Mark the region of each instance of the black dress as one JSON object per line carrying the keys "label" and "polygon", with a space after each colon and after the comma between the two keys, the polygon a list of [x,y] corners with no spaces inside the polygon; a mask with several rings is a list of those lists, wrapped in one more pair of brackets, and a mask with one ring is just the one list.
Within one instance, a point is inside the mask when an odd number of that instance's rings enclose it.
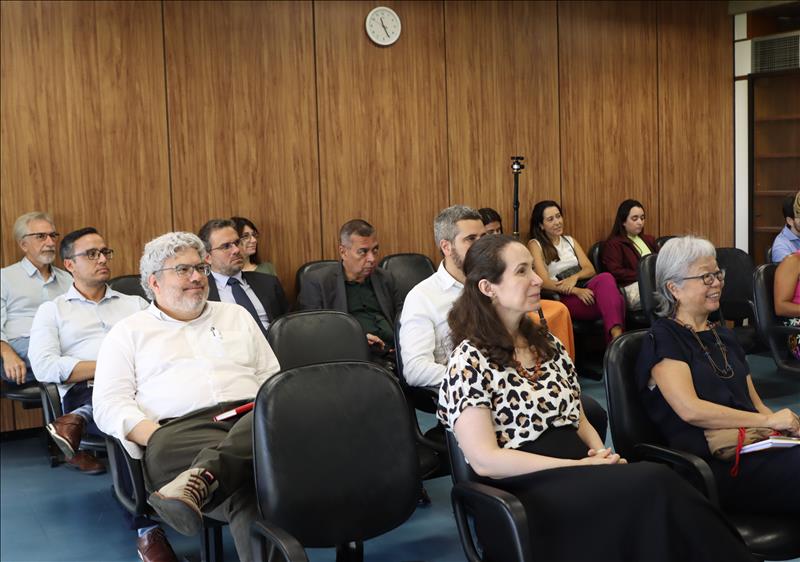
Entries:
{"label": "black dress", "polygon": [[[653,463],[635,463],[627,465],[564,467],[503,479],[474,478],[513,493],[525,507],[532,547],[537,561],[664,561],[753,560],[736,532],[703,496],[668,468]],[[499,447],[563,458],[579,459],[586,456],[587,448],[577,436],[579,388],[573,364],[559,342],[554,340],[557,351],[555,357],[541,366],[542,374],[535,383],[521,376],[513,369],[500,369],[466,340],[453,350],[440,392],[438,417],[448,429],[452,429],[461,413],[469,406],[490,409]],[[478,537],[490,560],[504,562],[495,553],[502,550],[491,535],[477,528]]]}
{"label": "black dress", "polygon": [[[659,319],[653,325],[644,341],[636,369],[637,382],[644,405],[649,416],[659,428],[670,447],[694,453],[708,461],[715,475],[722,504],[727,508],[756,513],[800,515],[800,447],[763,451],[741,455],[738,475],[734,477],[729,474],[734,461],[723,461],[713,458],[708,448],[703,429],[683,421],[669,405],[657,387],[649,388],[652,368],[664,359],[680,361],[689,365],[695,391],[700,399],[743,411],[756,412],[748,391],[747,380],[750,371],[745,354],[731,330],[721,325],[715,329],[725,349],[734,376],[723,378],[714,369],[689,329],[670,319]],[[710,329],[696,333],[718,367],[724,370],[724,358]]]}

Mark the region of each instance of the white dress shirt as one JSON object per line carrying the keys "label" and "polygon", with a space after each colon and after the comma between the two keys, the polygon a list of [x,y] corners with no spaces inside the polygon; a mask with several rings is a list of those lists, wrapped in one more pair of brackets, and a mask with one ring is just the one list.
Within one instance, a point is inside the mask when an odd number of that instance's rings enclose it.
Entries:
{"label": "white dress shirt", "polygon": [[111,330],[103,342],[98,356],[93,399],[95,422],[102,431],[120,439],[133,458],[141,458],[142,452],[138,445],[124,439],[136,425],[146,419],[154,421],[182,416],[223,402],[253,399],[268,377],[279,371],[278,361],[252,316],[242,306],[209,301],[199,317],[187,322],[176,320],[161,311],[155,304],[118,322]]}
{"label": "white dress shirt", "polygon": [[238,279],[243,289],[253,305],[265,330],[269,327],[269,318],[266,310],[256,294],[243,277],[241,270],[238,274],[232,276],[228,276],[212,271],[212,275],[217,287],[221,303],[222,302],[237,304],[233,294],[232,287],[228,285],[228,279],[231,277]]}
{"label": "white dress shirt", "polygon": [[416,285],[407,295],[402,311],[399,337],[403,366],[403,375],[410,386],[439,386],[444,378],[449,355],[452,350],[447,316],[455,301],[463,291],[463,285],[449,274],[441,261],[436,273]]}
{"label": "white dress shirt", "polygon": [[72,277],[68,272],[51,266],[51,276],[45,281],[39,271],[26,257],[20,261],[0,270],[0,340],[9,343],[16,339],[29,336],[33,320],[37,310],[43,302],[51,301],[56,297],[65,293],[72,284]]}
{"label": "white dress shirt", "polygon": [[66,293],[40,305],[33,321],[29,351],[29,356],[34,373],[38,381],[58,383],[61,397],[71,388],[73,384],[62,384],[70,375],[79,361],[96,361],[102,341],[113,326],[120,320],[148,307],[148,303],[140,297],[121,294],[107,286],[104,296],[98,303],[86,298],[72,284]]}

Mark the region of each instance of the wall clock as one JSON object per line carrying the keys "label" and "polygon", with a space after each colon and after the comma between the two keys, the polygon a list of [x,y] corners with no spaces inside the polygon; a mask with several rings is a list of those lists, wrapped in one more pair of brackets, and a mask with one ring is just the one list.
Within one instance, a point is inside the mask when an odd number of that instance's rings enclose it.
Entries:
{"label": "wall clock", "polygon": [[375,43],[381,46],[388,46],[394,44],[399,38],[401,31],[401,22],[399,17],[395,11],[388,7],[377,7],[370,11],[366,18],[365,27],[368,37]]}

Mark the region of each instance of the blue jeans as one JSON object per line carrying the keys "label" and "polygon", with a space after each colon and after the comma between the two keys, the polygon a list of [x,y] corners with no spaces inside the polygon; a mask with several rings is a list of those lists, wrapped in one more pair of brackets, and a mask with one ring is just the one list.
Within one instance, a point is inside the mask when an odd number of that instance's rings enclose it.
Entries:
{"label": "blue jeans", "polygon": [[[21,359],[23,359],[26,365],[27,369],[24,385],[36,381],[28,357],[29,337],[21,337],[7,342],[14,350]],[[0,357],[0,377],[9,384],[16,385],[18,384],[6,377],[2,359]]]}

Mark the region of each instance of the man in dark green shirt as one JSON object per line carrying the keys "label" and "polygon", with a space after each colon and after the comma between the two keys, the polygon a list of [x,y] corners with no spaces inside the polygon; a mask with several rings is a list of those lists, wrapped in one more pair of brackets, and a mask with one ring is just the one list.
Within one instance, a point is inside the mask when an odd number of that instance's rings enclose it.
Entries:
{"label": "man in dark green shirt", "polygon": [[367,340],[374,355],[393,359],[395,318],[402,305],[402,298],[397,292],[393,278],[389,272],[378,267],[379,245],[375,228],[364,220],[354,219],[344,224],[339,231],[339,251],[341,262],[312,272],[303,277],[297,303],[301,310],[330,309],[349,313],[356,317],[366,333]]}

